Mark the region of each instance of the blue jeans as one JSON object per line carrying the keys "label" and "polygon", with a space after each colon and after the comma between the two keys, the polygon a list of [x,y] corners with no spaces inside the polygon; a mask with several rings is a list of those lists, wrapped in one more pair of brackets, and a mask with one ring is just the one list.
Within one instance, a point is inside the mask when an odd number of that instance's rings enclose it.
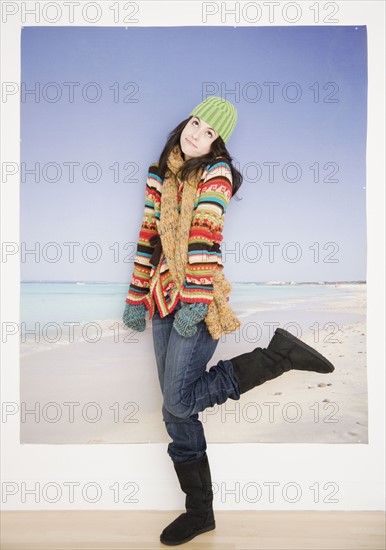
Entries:
{"label": "blue jeans", "polygon": [[240,398],[239,386],[235,377],[231,360],[221,360],[207,372],[206,367],[208,362],[213,355],[219,341],[212,338],[203,320],[197,324],[197,333],[191,337],[181,337],[173,327],[174,316],[181,306],[179,302],[175,309],[165,317],[161,318],[156,308],[152,321],[153,342],[158,371],[159,380],[163,397],[162,415],[168,433],[172,440],[167,451],[173,462],[186,462],[199,459],[206,453],[206,442],[202,424],[198,417],[198,413],[209,407],[224,403],[229,397],[235,400]]}

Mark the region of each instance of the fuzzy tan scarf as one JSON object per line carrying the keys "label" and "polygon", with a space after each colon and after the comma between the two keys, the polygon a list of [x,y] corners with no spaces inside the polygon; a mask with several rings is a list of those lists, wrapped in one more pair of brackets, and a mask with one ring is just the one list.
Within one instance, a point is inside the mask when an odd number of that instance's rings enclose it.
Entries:
{"label": "fuzzy tan scarf", "polygon": [[[161,209],[159,229],[163,250],[171,276],[180,290],[185,277],[185,270],[188,260],[188,244],[195,200],[198,184],[202,177],[204,169],[200,168],[195,177],[189,177],[183,185],[180,214],[178,210],[178,189],[182,180],[176,175],[184,162],[178,145],[171,151],[167,161],[168,169],[165,175],[162,186]],[[231,291],[232,287],[223,274],[223,270],[214,268],[212,273],[214,293],[213,300],[209,305],[207,314],[204,320],[213,339],[219,339],[221,334],[233,332],[240,327],[240,322],[233,312],[226,299]]]}

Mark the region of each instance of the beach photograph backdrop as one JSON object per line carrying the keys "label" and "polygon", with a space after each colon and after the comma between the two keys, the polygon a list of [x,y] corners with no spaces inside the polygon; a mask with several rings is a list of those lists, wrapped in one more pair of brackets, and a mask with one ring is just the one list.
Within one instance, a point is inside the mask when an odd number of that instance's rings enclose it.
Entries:
{"label": "beach photograph backdrop", "polygon": [[122,319],[143,211],[148,166],[159,158],[169,132],[209,95],[223,96],[238,107],[238,123],[226,147],[245,180],[226,211],[222,248],[224,272],[232,285],[230,304],[242,323],[239,330],[222,338],[208,366],[259,347],[266,347],[276,327],[283,327],[317,349],[336,366],[332,375],[294,370],[242,395],[239,401],[230,401],[200,413],[208,442],[367,443],[366,294],[366,185],[367,47],[365,26],[305,27],[188,27],[152,28],[24,27],[22,31],[20,228],[21,242],[20,320],[21,324],[20,359],[21,443],[126,443],[169,442],[161,414],[162,405],[149,320],[143,334],[124,329]]}

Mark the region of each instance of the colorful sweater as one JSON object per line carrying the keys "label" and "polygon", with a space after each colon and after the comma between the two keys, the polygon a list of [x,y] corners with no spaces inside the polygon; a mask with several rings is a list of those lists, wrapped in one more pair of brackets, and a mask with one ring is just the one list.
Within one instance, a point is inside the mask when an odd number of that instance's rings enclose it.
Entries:
{"label": "colorful sweater", "polygon": [[[160,217],[163,181],[158,174],[158,163],[150,164],[147,177],[144,212],[138,240],[131,282],[126,299],[126,303],[137,304],[144,303],[149,311],[151,320],[154,312],[154,299],[162,318],[173,310],[179,301],[210,303],[213,299],[213,286],[212,275],[213,269],[223,269],[220,244],[223,238],[222,234],[225,213],[232,195],[232,176],[230,166],[226,159],[219,157],[216,163],[206,166],[197,188],[188,244],[188,260],[185,272],[185,278],[181,290],[177,292],[176,286],[170,275],[165,256],[162,252],[158,266],[155,267],[149,262],[155,248],[150,243],[151,238],[158,235],[158,224]],[[181,193],[184,183],[181,181],[178,194],[178,203],[181,203]]]}

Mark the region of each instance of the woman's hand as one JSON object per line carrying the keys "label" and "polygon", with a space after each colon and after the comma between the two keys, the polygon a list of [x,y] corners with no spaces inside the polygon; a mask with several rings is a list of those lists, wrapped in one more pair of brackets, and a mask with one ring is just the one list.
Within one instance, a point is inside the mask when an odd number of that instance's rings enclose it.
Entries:
{"label": "woman's hand", "polygon": [[197,324],[205,318],[208,310],[208,304],[200,302],[190,303],[186,303],[182,302],[182,308],[176,313],[173,326],[180,335],[184,337],[191,337],[197,332]]}
{"label": "woman's hand", "polygon": [[146,325],[145,315],[146,313],[146,307],[144,303],[134,305],[127,303],[123,315],[122,320],[125,326],[139,332],[145,331]]}

